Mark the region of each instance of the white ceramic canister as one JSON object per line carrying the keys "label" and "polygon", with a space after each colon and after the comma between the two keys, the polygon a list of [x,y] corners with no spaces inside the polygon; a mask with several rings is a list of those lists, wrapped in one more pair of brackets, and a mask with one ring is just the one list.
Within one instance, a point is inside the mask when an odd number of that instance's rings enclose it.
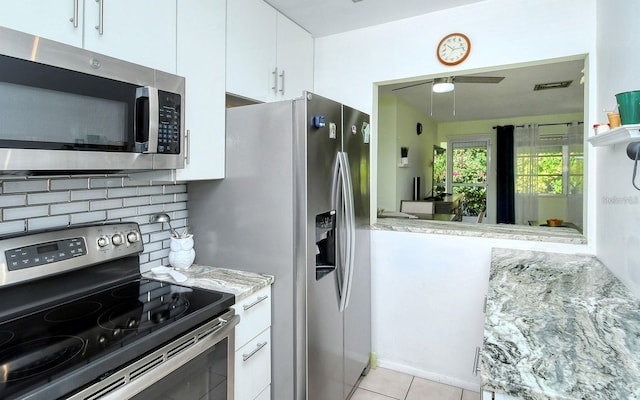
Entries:
{"label": "white ceramic canister", "polygon": [[193,235],[187,235],[185,238],[179,238],[171,237],[170,241],[169,262],[171,266],[177,269],[187,269],[192,265],[195,259],[195,250],[193,249],[194,243]]}

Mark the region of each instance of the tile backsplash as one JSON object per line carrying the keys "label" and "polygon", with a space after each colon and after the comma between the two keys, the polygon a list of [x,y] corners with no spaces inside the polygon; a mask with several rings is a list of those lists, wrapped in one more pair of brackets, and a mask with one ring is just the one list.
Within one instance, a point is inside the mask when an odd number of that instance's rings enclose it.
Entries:
{"label": "tile backsplash", "polygon": [[160,184],[147,181],[138,181],[127,176],[110,175],[106,176],[27,177],[15,178],[11,177],[0,180],[0,236],[35,230],[64,227],[71,225],[108,222],[134,221],[140,225],[144,244],[144,252],[140,255],[141,271],[146,271],[155,266],[168,265],[169,239],[169,229],[166,224],[149,222],[152,214],[163,212],[170,216],[172,226],[180,232],[187,226],[188,220],[187,199],[188,199],[186,183],[166,183]]}

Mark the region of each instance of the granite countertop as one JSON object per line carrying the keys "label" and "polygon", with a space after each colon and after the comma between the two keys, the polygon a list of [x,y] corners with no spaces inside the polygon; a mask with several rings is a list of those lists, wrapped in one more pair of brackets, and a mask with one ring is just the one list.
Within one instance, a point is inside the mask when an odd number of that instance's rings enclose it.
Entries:
{"label": "granite countertop", "polygon": [[594,257],[518,250],[493,249],[486,314],[484,346],[481,361],[482,388],[523,399],[640,399],[640,303],[618,279]]}
{"label": "granite countertop", "polygon": [[[232,269],[222,268],[194,264],[186,270],[180,270],[178,271],[186,276],[187,280],[178,284],[186,286],[198,287],[208,289],[230,293],[234,294],[236,303],[248,297],[252,294],[270,285],[274,282],[274,277],[270,275],[255,273]],[[143,273],[143,276],[154,279],[169,281],[173,283],[177,283],[174,279],[163,275],[159,277],[150,272]]]}
{"label": "granite countertop", "polygon": [[414,219],[402,218],[378,218],[377,223],[371,227],[375,230],[386,230],[404,232],[438,234],[461,236],[493,238],[574,244],[586,244],[586,238],[575,229],[558,227],[529,226],[504,224],[483,224]]}

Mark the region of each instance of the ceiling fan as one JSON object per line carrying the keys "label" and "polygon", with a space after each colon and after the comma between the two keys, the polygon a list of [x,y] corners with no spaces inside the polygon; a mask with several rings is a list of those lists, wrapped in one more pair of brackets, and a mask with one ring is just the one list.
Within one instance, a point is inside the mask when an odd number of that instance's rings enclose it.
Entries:
{"label": "ceiling fan", "polygon": [[451,76],[447,77],[436,78],[397,88],[391,90],[395,91],[426,84],[431,83],[433,84],[432,91],[438,93],[450,92],[454,90],[456,83],[483,83],[496,84],[501,82],[505,77],[477,76]]}

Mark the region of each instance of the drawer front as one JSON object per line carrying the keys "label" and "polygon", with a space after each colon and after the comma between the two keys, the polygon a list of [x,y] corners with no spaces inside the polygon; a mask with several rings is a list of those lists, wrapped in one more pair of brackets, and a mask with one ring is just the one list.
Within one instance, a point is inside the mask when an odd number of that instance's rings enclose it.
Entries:
{"label": "drawer front", "polygon": [[235,352],[235,379],[234,386],[235,400],[253,400],[270,384],[271,376],[271,346],[270,327],[244,346]]}
{"label": "drawer front", "polygon": [[239,349],[265,329],[271,325],[271,288],[267,287],[255,293],[249,297],[235,304],[233,307],[241,319],[235,330],[235,350]]}

